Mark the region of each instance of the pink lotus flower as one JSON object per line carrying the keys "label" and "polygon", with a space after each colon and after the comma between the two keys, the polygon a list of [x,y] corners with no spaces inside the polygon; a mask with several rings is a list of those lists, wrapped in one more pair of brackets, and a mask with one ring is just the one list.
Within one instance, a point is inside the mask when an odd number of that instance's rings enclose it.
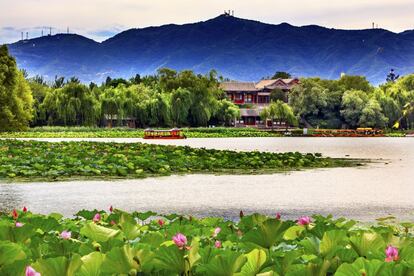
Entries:
{"label": "pink lotus flower", "polygon": [[112,205],[109,207],[109,210],[112,214],[113,210],[113,206]]}
{"label": "pink lotus flower", "polygon": [[164,223],[165,224],[164,220],[160,219],[157,221],[157,222],[160,227],[163,227]]}
{"label": "pink lotus flower", "polygon": [[93,218],[93,222],[99,222],[101,219],[101,215],[98,213],[96,213]]}
{"label": "pink lotus flower", "polygon": [[278,213],[276,213],[276,218],[275,216],[276,220],[280,220],[281,219],[281,215],[278,211]]}
{"label": "pink lotus flower", "polygon": [[71,232],[67,231],[63,231],[60,233],[60,237],[65,240],[67,240],[71,238]]}
{"label": "pink lotus flower", "polygon": [[221,228],[220,227],[216,227],[218,228],[215,228],[213,235],[213,237],[217,237],[217,235],[221,232]]}
{"label": "pink lotus flower", "polygon": [[297,222],[298,225],[304,225],[302,226],[309,225],[311,222],[311,218],[308,216],[302,216],[304,217],[300,217]]}
{"label": "pink lotus flower", "polygon": [[186,246],[187,242],[187,240],[186,236],[180,233],[177,233],[172,239],[175,244],[181,249],[182,249]]}
{"label": "pink lotus flower", "polygon": [[110,223],[112,226],[117,224],[116,223],[114,220],[113,220],[112,219]]}
{"label": "pink lotus flower", "polygon": [[386,254],[385,262],[389,262],[396,261],[399,259],[399,255],[398,249],[390,245],[386,248],[385,252]]}
{"label": "pink lotus flower", "polygon": [[30,266],[27,266],[25,272],[25,276],[40,276],[42,275],[35,270],[35,269]]}
{"label": "pink lotus flower", "polygon": [[213,245],[217,248],[221,248],[222,247],[222,243],[218,240],[214,242],[216,243]]}
{"label": "pink lotus flower", "polygon": [[12,214],[13,219],[17,219],[18,218],[18,214],[16,210],[17,209],[13,209]]}
{"label": "pink lotus flower", "polygon": [[24,206],[22,210],[23,212],[27,212],[29,210]]}
{"label": "pink lotus flower", "polygon": [[23,227],[24,223],[18,222],[16,222],[15,224],[15,228],[16,227],[18,228]]}

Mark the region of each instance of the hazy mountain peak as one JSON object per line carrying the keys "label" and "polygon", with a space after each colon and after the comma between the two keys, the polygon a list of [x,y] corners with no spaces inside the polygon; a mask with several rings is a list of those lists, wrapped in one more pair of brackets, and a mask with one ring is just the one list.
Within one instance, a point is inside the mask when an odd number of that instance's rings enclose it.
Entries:
{"label": "hazy mountain peak", "polygon": [[50,78],[60,74],[67,77],[76,75],[84,81],[101,81],[108,75],[115,77],[129,77],[136,74],[153,74],[159,67],[170,67],[178,70],[189,69],[202,73],[215,69],[224,76],[232,79],[255,81],[278,71],[287,71],[296,76],[319,76],[325,78],[337,78],[341,73],[365,75],[375,83],[382,82],[390,68],[394,68],[401,74],[414,72],[414,30],[397,34],[381,29],[353,30],[336,30],[314,25],[296,27],[286,23],[276,25],[230,16],[221,15],[209,20],[195,23],[179,25],[172,24],[160,26],[126,30],[101,43],[76,34],[59,34],[22,41],[9,45],[11,52],[16,58],[19,66],[28,70],[31,75],[40,74]]}

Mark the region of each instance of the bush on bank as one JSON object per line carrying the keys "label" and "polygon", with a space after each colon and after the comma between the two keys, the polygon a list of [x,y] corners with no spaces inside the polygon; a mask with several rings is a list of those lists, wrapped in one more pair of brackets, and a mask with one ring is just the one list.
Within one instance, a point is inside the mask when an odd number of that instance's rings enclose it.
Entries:
{"label": "bush on bank", "polygon": [[221,218],[210,217],[201,219],[173,214],[167,215],[158,215],[152,212],[142,213],[127,213],[110,207],[109,212],[81,210],[73,219],[65,218],[58,214],[43,215],[33,214],[26,209],[0,215],[0,275],[39,275],[44,276],[67,275],[260,275],[367,275],[414,275],[414,241],[412,233],[413,223],[388,224],[384,222],[371,226],[357,226],[355,221],[316,215],[312,217],[300,217],[297,221],[285,220],[278,213],[273,217],[256,214],[245,216],[241,213],[240,222],[227,221]]}
{"label": "bush on bank", "polygon": [[55,179],[77,177],[123,177],[136,178],[150,176],[190,173],[255,173],[284,171],[308,168],[318,168],[356,165],[354,160],[324,158],[319,154],[303,154],[296,152],[281,153],[261,152],[256,151],[250,152],[240,152],[225,150],[216,150],[210,149],[146,144],[140,143],[111,143],[89,142],[65,142],[53,143],[32,141],[0,140],[0,178],[20,178],[28,180],[38,178]]}

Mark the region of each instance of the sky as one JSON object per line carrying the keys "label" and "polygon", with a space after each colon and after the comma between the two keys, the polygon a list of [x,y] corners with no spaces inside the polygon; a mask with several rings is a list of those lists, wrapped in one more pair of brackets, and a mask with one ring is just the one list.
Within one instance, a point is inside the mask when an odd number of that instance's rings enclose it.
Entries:
{"label": "sky", "polygon": [[381,28],[397,32],[414,28],[414,0],[287,0],[282,1],[276,0],[86,0],[0,0],[0,43],[9,43],[17,41],[21,38],[21,32],[28,32],[29,38],[40,36],[43,29],[45,35],[51,26],[53,34],[67,32],[80,34],[98,41],[104,40],[126,29],[161,25],[173,23],[180,24],[202,21],[218,16],[225,10],[234,10],[235,16],[275,24],[285,22],[298,26],[315,24],[331,28],[350,29],[362,29],[371,28],[374,21]]}

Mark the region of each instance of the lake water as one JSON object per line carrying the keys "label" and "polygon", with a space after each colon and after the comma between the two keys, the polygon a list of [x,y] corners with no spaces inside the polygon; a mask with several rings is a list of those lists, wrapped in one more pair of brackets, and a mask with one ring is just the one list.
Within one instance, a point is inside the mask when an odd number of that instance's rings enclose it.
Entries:
{"label": "lake water", "polygon": [[[403,220],[414,220],[414,138],[211,138],[209,139],[189,139],[185,140],[145,141],[151,143],[185,145],[218,149],[251,150],[282,152],[286,151],[319,152],[332,157],[368,158],[377,160],[364,167],[350,168],[321,169],[269,175],[191,175],[115,181],[83,181],[39,183],[0,184],[0,210],[4,210],[26,206],[34,212],[46,213],[59,212],[69,217],[80,209],[107,209],[109,205],[129,211],[136,210],[142,211],[151,210],[163,213],[175,212],[200,216],[223,216],[230,219],[237,218],[239,211],[252,212],[262,212],[270,215],[281,212],[284,217],[294,219],[301,215],[317,213],[348,217],[364,221],[372,221],[376,218],[392,214]],[[80,140],[114,142],[144,142],[140,139],[35,139],[39,140],[56,141]]]}

